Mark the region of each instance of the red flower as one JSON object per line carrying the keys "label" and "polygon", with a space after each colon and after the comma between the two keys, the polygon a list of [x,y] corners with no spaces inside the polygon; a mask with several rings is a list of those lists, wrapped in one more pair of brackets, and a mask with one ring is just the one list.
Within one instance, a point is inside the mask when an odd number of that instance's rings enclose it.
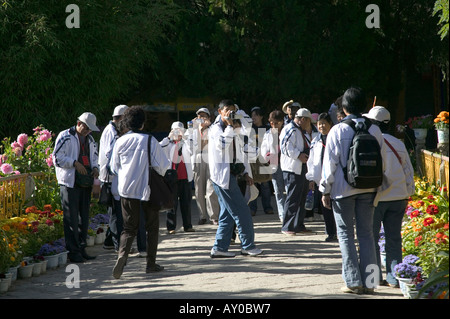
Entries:
{"label": "red flower", "polygon": [[47,218],[46,223],[48,226],[52,226],[53,225],[53,221],[49,219],[48,220]]}
{"label": "red flower", "polygon": [[432,200],[434,200],[434,196],[433,195],[429,195],[427,198],[427,199]]}
{"label": "red flower", "polygon": [[412,211],[410,215],[411,217],[412,218],[419,216],[420,212],[421,211],[415,210],[413,212]]}
{"label": "red flower", "polygon": [[418,206],[424,206],[425,203],[421,200],[417,201]]}
{"label": "red flower", "polygon": [[432,217],[428,217],[427,219],[426,217],[423,223],[424,226],[428,226],[434,223],[435,222],[433,218]]}
{"label": "red flower", "polygon": [[421,235],[415,238],[415,245],[416,247],[419,246],[421,239],[422,241],[422,236]]}
{"label": "red flower", "polygon": [[446,223],[443,227],[443,229],[449,229],[449,223]]}
{"label": "red flower", "polygon": [[435,215],[439,213],[439,209],[437,205],[432,204],[428,206],[426,212],[431,215]]}

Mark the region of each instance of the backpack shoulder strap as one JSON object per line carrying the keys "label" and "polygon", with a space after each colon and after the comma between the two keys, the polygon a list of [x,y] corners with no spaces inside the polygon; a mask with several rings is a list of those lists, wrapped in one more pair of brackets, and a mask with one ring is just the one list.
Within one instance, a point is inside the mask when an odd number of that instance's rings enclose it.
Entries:
{"label": "backpack shoulder strap", "polygon": [[389,146],[394,153],[398,160],[401,165],[402,165],[402,161],[398,153],[395,149],[388,141],[385,137],[384,139],[385,143]]}

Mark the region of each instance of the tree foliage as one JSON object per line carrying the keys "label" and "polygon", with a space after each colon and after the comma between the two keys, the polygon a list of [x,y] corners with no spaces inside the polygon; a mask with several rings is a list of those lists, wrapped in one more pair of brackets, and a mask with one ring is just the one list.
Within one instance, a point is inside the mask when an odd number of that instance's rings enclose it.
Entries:
{"label": "tree foliage", "polygon": [[80,9],[80,28],[66,28],[66,6],[75,2],[67,0],[3,0],[0,10],[0,105],[2,112],[0,123],[0,136],[14,135],[20,131],[27,131],[40,124],[51,124],[52,130],[56,131],[74,124],[77,116],[86,111],[91,111],[104,121],[111,117],[111,103],[125,95],[138,84],[137,80],[143,67],[157,62],[157,55],[154,49],[157,43],[165,38],[166,31],[172,24],[177,15],[177,8],[171,3],[161,0],[85,0],[76,2]]}

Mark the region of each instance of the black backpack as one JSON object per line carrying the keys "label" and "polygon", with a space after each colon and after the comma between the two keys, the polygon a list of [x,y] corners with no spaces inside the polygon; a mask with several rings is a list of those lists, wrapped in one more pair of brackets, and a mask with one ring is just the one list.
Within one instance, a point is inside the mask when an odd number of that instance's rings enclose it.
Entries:
{"label": "black backpack", "polygon": [[374,188],[378,187],[382,184],[383,176],[383,169],[381,151],[380,145],[375,137],[368,132],[369,129],[372,124],[366,117],[364,120],[357,123],[350,119],[343,121],[343,122],[351,127],[355,132],[350,149],[346,167],[343,168],[345,179],[349,185],[355,188],[362,189]]}

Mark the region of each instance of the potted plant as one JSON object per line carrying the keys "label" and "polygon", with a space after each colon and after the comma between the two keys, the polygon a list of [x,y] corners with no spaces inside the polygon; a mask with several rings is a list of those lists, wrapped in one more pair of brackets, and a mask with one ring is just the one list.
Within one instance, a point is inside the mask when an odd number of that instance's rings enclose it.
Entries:
{"label": "potted plant", "polygon": [[449,143],[449,112],[447,111],[443,111],[438,114],[438,115],[434,120],[434,125],[437,131],[438,139],[438,143]]}
{"label": "potted plant", "polygon": [[414,130],[415,137],[419,142],[423,142],[424,144],[427,135],[428,129],[432,128],[433,126],[433,121],[432,116],[430,113],[429,115],[425,115],[413,117],[408,119],[405,124]]}
{"label": "potted plant", "polygon": [[45,244],[40,247],[38,254],[44,257],[47,261],[47,268],[52,269],[56,268],[59,264],[59,258],[58,253],[59,255],[58,247],[48,243]]}
{"label": "potted plant", "polygon": [[414,279],[422,275],[422,267],[415,265],[419,260],[418,256],[412,255],[408,255],[403,258],[403,262],[394,266],[394,271],[396,278],[399,282],[400,288],[404,295],[404,296],[408,296],[408,285],[412,284]]}

